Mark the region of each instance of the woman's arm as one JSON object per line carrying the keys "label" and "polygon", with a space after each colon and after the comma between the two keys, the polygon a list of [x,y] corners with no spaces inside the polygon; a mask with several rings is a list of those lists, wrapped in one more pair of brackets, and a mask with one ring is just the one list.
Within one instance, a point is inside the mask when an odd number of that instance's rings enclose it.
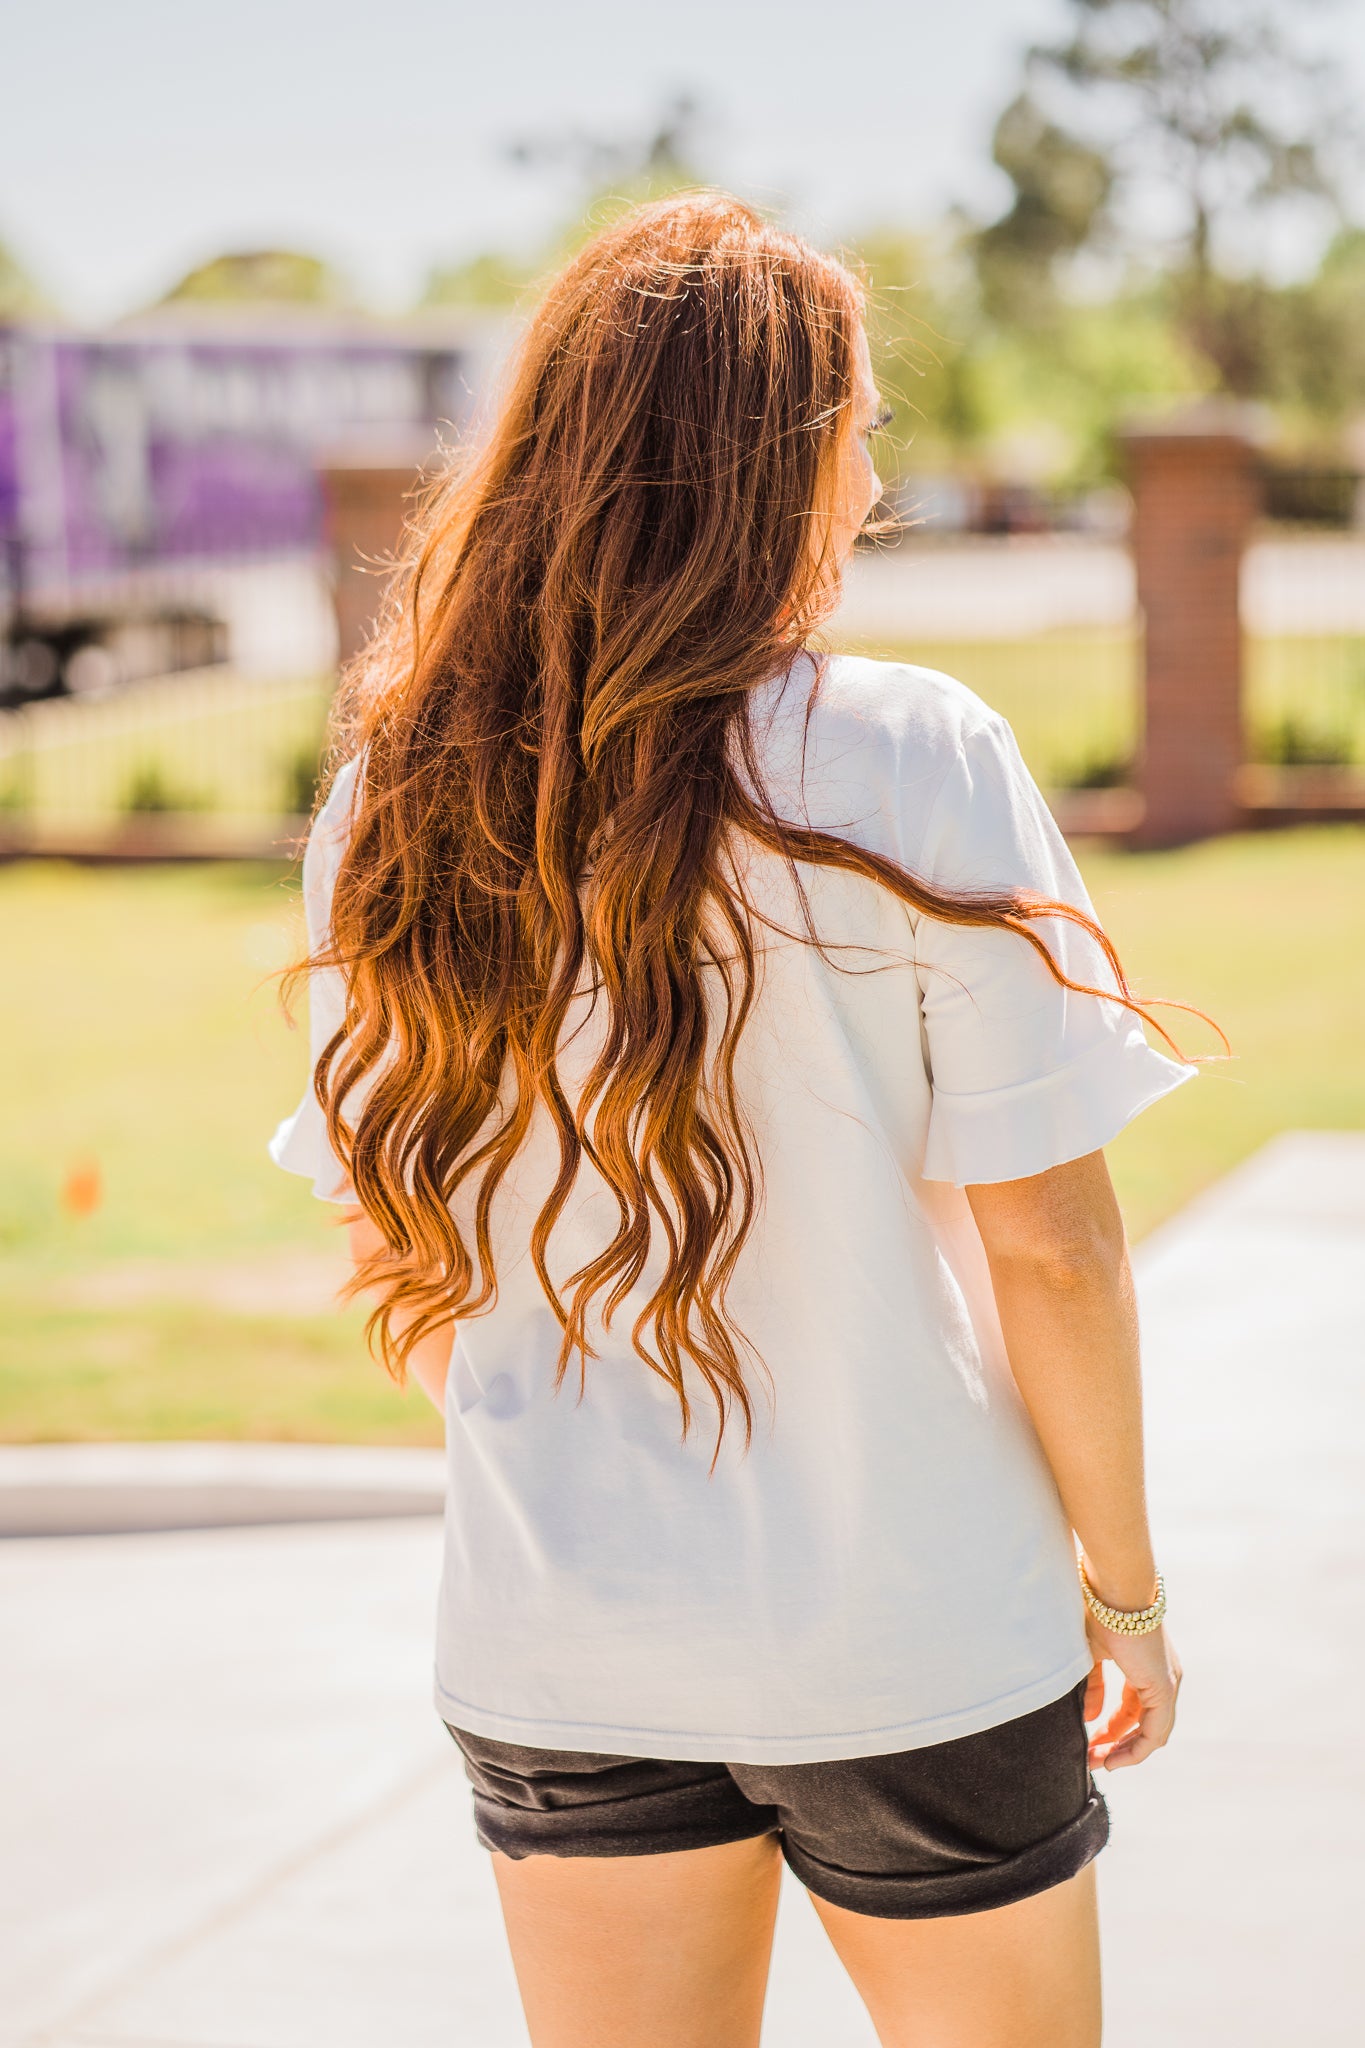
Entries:
{"label": "woman's arm", "polygon": [[[409,1371],[440,1413],[444,1413],[446,1379],[456,1326],[452,1321],[441,1325],[421,1339],[409,1354],[407,1362]],[[359,1207],[344,1210],[352,1261],[357,1268],[384,1248],[380,1232]],[[395,1328],[400,1331],[406,1324],[401,1312],[395,1319]]]}
{"label": "woman's arm", "polygon": [[[966,1192],[984,1243],[1011,1367],[1056,1480],[1065,1510],[1083,1548],[1087,1576],[1101,1600],[1121,1610],[1145,1607],[1156,1597],[1156,1572],[1145,1497],[1141,1392],[1136,1309],[1125,1234],[1103,1154],[1098,1152],[1026,1179],[967,1187]],[[1095,1656],[1117,1662],[1127,1681],[1123,1701],[1092,1747],[1108,1742],[1107,1766],[1138,1762],[1169,1737],[1181,1670],[1164,1628],[1142,1637],[1125,1637],[1101,1628],[1086,1611]],[[1098,1714],[1103,1694],[1098,1660],[1087,1697],[1087,1718]]]}

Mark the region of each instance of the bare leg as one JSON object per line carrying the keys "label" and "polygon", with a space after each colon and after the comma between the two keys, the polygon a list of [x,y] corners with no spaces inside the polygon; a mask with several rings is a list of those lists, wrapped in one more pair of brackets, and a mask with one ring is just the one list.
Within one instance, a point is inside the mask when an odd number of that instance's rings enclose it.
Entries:
{"label": "bare leg", "polygon": [[868,2009],[883,2048],[1098,2048],[1101,2038],[1101,1992],[1095,1871],[1093,1861],[1068,1881],[1010,1905],[974,1914],[915,1920],[895,1920],[861,1915],[812,1898],[835,1949]]}
{"label": "bare leg", "polygon": [[517,1861],[495,1853],[493,1860],[512,1955],[533,2048],[756,2048],[759,2038],[782,1866],[775,1835],[697,1850],[616,1858],[532,1856]]}

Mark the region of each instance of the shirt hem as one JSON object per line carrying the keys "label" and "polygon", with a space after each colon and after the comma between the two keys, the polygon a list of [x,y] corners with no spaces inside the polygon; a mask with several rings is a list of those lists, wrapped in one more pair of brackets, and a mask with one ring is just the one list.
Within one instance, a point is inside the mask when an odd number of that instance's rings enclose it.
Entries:
{"label": "shirt hem", "polygon": [[318,1157],[318,1145],[310,1142],[302,1122],[313,1098],[309,1097],[292,1115],[281,1122],[265,1150],[274,1164],[286,1172],[313,1181],[312,1192],[316,1199],[331,1203],[355,1205],[354,1191],[339,1162],[325,1142],[322,1147],[325,1158]]}
{"label": "shirt hem", "polygon": [[443,1720],[472,1734],[529,1747],[683,1761],[785,1764],[815,1763],[898,1753],[982,1732],[1047,1705],[1070,1690],[1093,1667],[1093,1654],[1088,1646],[1056,1672],[987,1702],[947,1714],[876,1728],[829,1734],[756,1735],[750,1732],[704,1733],[527,1718],[486,1710],[451,1693],[436,1676],[434,1700]]}

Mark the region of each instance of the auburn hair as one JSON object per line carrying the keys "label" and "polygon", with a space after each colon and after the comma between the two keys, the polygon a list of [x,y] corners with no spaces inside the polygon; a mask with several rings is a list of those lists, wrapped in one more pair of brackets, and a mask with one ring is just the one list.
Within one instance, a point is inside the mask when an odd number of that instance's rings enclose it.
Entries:
{"label": "auburn hair", "polygon": [[[336,880],[328,942],[307,964],[343,970],[346,1018],[317,1061],[314,1084],[332,1142],[384,1246],[352,1283],[379,1296],[369,1334],[396,1380],[414,1343],[445,1320],[484,1314],[496,1299],[491,1207],[539,1112],[558,1136],[558,1174],[531,1231],[531,1258],[562,1335],[556,1386],[575,1359],[582,1391],[594,1300],[605,1326],[642,1278],[657,1233],[667,1257],[631,1329],[634,1351],[674,1389],[689,1430],[688,1363],[716,1402],[718,1445],[732,1407],[753,1428],[743,1337],[726,1313],[726,1289],[761,1200],[761,1178],[735,1081],[735,1050],[756,996],[755,909],[732,851],[743,834],[790,865],[801,903],[800,865],[837,868],[880,884],[926,918],[1013,931],[1072,989],[1033,921],[1061,916],[1091,931],[1114,971],[1119,1000],[1140,1013],[1107,937],[1077,908],[1016,890],[963,894],[928,885],[890,859],[778,815],[766,795],[746,715],[751,691],[789,665],[832,602],[820,525],[833,459],[854,399],[862,291],[848,269],[724,194],[690,193],[636,209],[597,235],[552,283],[527,328],[488,433],[441,478],[420,511],[376,636],[340,691],[334,760],[360,759],[350,832]],[[615,1230],[561,1291],[549,1274],[548,1245],[586,1157],[615,1200]],[[586,1083],[572,1099],[557,1066],[567,1015],[585,980],[606,1021]],[[473,1224],[456,1224],[457,1192]]]}

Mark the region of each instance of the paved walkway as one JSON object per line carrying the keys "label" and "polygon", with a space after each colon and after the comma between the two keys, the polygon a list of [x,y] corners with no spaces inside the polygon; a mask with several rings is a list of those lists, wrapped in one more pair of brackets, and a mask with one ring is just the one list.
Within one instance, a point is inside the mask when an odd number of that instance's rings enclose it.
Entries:
{"label": "paved walkway", "polygon": [[[0,1759],[0,2048],[526,2048],[485,1858],[472,1841],[457,1760],[426,1702],[439,1534],[431,1516],[398,1516],[388,1473],[372,1504],[384,1520],[14,1539],[0,1545],[3,1740]],[[1358,2041],[1362,1756],[1353,1718],[1365,1672],[1359,1601],[1365,1570],[1365,1407],[1359,1276],[1365,1271],[1365,1136],[1283,1137],[1144,1247],[1139,1269],[1146,1340],[1154,1520],[1187,1677],[1178,1739],[1148,1765],[1106,1781],[1114,1838],[1100,1861],[1108,1989],[1107,2048],[1343,2048]],[[783,1905],[764,2048],[871,2048],[871,2032],[795,1887]],[[312,1513],[312,1477],[287,1461],[277,1468],[282,1512]]]}

